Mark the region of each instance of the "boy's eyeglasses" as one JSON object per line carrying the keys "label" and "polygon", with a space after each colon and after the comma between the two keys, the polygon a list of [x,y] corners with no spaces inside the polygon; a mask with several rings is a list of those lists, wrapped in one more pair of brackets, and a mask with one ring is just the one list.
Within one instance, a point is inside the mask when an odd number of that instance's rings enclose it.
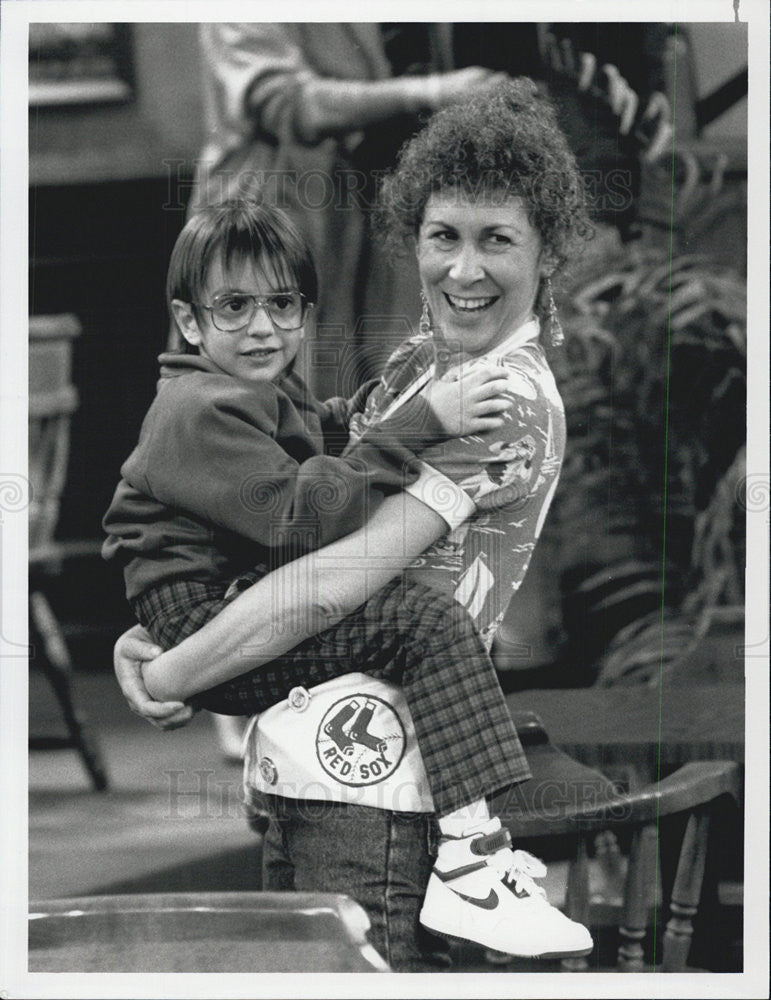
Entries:
{"label": "boy's eyeglasses", "polygon": [[263,308],[276,328],[287,331],[298,329],[303,325],[306,316],[308,304],[303,294],[297,291],[291,291],[260,295],[254,295],[242,293],[226,293],[215,297],[210,305],[199,303],[192,303],[210,312],[214,326],[222,332],[236,332],[247,326],[252,320],[258,307]]}

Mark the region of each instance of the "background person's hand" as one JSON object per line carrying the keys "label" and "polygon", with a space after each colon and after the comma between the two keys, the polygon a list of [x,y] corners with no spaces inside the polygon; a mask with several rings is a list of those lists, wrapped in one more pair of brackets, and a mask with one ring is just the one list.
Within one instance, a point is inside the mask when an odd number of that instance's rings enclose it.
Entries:
{"label": "background person's hand", "polygon": [[432,74],[426,77],[428,92],[427,97],[429,105],[434,111],[445,106],[468,98],[480,90],[495,86],[509,78],[506,72],[498,72],[482,67],[472,66],[466,68],[439,74]]}
{"label": "background person's hand", "polygon": [[163,652],[151,639],[148,633],[140,625],[136,625],[121,636],[117,641],[114,648],[114,667],[116,678],[123,694],[133,712],[162,730],[172,730],[186,725],[195,714],[192,708],[180,701],[170,702],[158,702],[152,699],[144,684],[142,676],[142,664],[158,657]]}
{"label": "background person's hand", "polygon": [[513,406],[513,400],[510,394],[508,379],[501,368],[488,364],[459,367],[448,372],[442,378],[430,381],[421,392],[448,436],[455,437],[484,432],[502,426],[504,422],[503,414]]}

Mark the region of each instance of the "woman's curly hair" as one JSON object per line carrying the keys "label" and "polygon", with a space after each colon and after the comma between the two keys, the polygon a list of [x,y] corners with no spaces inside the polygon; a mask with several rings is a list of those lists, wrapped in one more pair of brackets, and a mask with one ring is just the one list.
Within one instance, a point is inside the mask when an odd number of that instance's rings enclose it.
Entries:
{"label": "woman's curly hair", "polygon": [[436,113],[425,127],[402,147],[396,167],[382,182],[376,218],[377,227],[390,247],[396,251],[419,230],[427,202],[433,193],[451,191],[519,195],[525,199],[531,224],[539,231],[544,249],[558,267],[566,261],[572,250],[591,235],[583,181],[575,159],[559,126],[554,106],[529,77],[518,77]]}

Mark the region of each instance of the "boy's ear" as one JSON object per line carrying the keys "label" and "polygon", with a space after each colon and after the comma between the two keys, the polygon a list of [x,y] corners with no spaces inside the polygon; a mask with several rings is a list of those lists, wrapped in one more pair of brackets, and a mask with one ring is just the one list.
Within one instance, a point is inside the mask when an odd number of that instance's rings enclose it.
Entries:
{"label": "boy's ear", "polygon": [[199,346],[202,340],[201,334],[191,305],[181,300],[173,299],[171,303],[172,311],[174,318],[179,329],[186,341],[193,346]]}
{"label": "boy's ear", "polygon": [[316,331],[316,312],[314,303],[309,303],[307,309],[305,318],[301,332],[301,338],[309,337],[309,339],[313,339]]}

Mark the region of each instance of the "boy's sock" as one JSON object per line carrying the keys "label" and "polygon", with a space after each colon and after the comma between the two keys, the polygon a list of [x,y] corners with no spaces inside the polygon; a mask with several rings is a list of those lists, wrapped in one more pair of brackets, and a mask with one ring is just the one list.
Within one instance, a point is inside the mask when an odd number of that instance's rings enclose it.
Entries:
{"label": "boy's sock", "polygon": [[451,837],[461,837],[469,827],[486,822],[490,817],[486,800],[482,798],[468,804],[443,816],[438,819],[440,830],[443,835]]}

